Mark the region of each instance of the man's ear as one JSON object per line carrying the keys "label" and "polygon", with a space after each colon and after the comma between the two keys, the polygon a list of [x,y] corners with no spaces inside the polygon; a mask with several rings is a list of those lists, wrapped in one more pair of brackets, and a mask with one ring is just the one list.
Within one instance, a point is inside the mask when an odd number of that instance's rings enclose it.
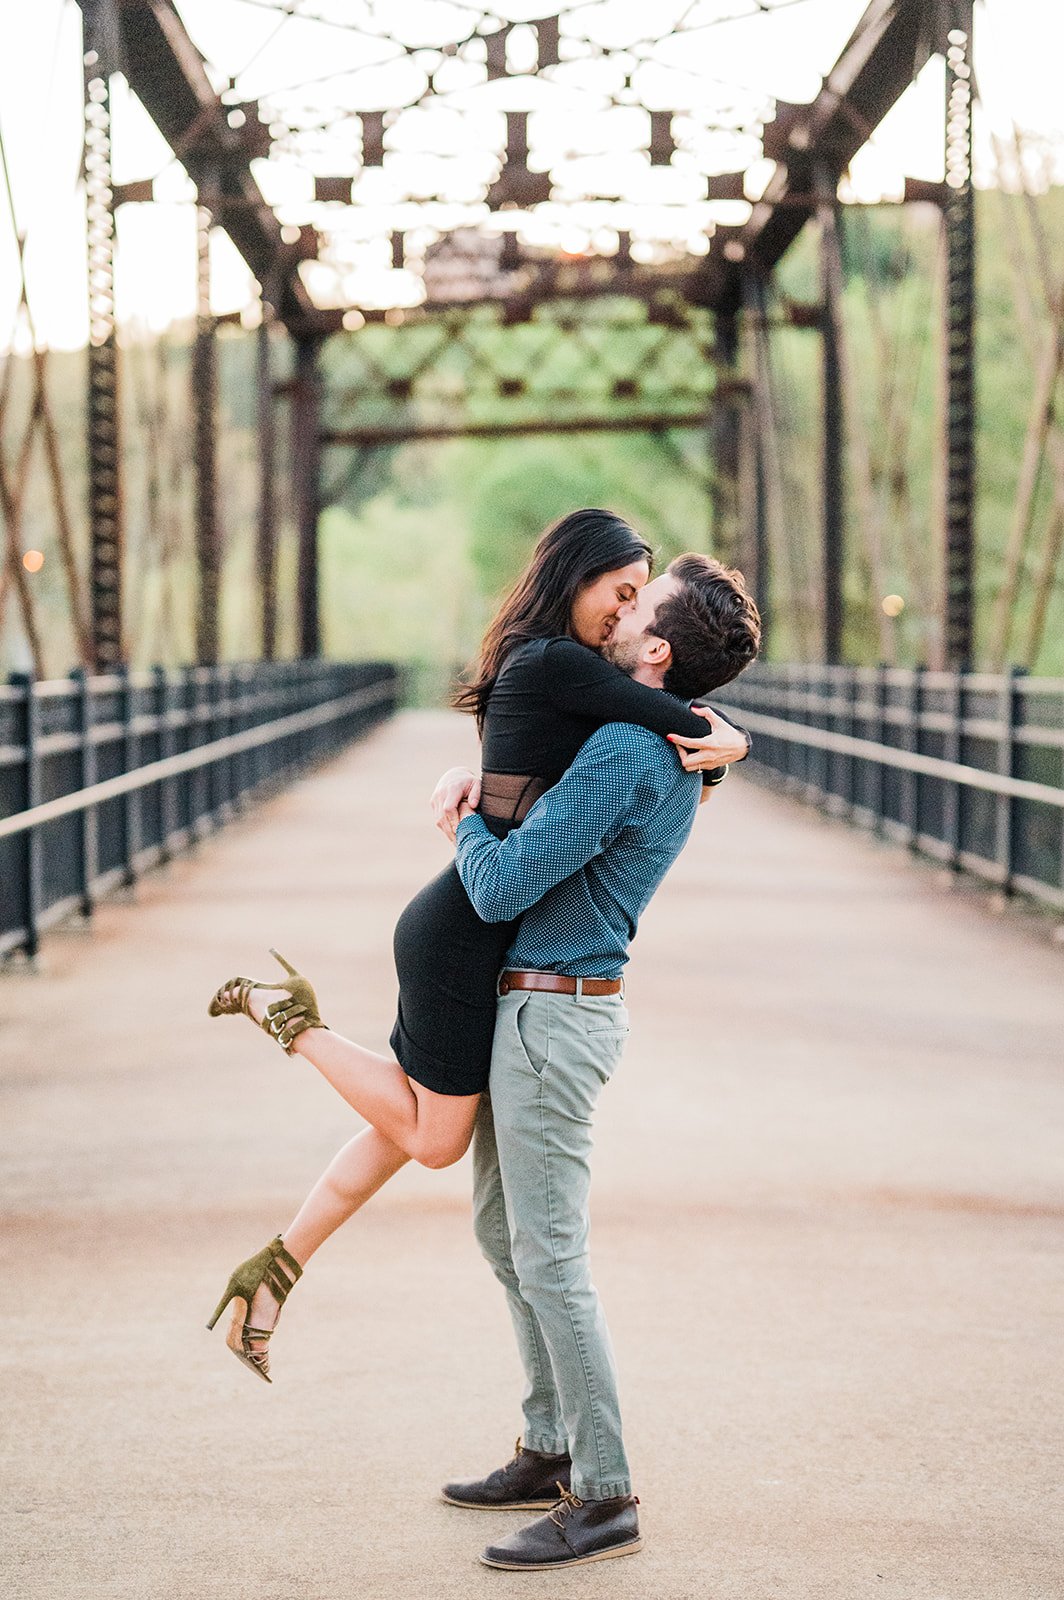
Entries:
{"label": "man's ear", "polygon": [[643,659],[646,664],[660,670],[666,670],[671,660],[671,646],[668,641],[660,637],[650,634],[646,638],[643,650]]}

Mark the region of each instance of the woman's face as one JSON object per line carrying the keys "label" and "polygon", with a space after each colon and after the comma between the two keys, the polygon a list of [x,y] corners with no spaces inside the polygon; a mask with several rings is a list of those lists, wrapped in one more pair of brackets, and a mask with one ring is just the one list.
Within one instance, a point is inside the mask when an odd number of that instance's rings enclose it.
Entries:
{"label": "woman's face", "polygon": [[624,567],[605,573],[586,584],[578,591],[573,601],[570,616],[571,633],[580,643],[597,650],[610,639],[617,619],[632,603],[649,578],[649,563],[645,560],[638,560]]}

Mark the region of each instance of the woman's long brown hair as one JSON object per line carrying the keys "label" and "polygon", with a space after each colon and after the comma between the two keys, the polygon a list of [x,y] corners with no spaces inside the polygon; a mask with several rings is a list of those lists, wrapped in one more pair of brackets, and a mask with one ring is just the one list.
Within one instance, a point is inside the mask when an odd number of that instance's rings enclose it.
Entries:
{"label": "woman's long brown hair", "polygon": [[611,512],[592,508],[571,513],[548,528],[538,540],[528,566],[504,601],[484,636],[474,677],[458,689],[452,702],[456,708],[473,714],[482,732],[489,696],[505,661],[515,647],[529,640],[569,635],[572,604],[580,589],[605,573],[641,560],[652,564],[652,550],[622,518]]}

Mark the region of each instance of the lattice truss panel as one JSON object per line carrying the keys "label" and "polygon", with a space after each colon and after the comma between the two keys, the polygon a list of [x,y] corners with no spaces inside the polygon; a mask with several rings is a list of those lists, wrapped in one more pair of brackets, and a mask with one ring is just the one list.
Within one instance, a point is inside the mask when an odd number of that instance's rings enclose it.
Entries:
{"label": "lattice truss panel", "polygon": [[[690,263],[708,251],[715,226],[744,220],[765,176],[750,170],[763,156],[761,134],[777,107],[767,88],[726,81],[714,45],[724,24],[755,18],[755,28],[810,0],[668,0],[653,7],[630,0],[583,0],[544,18],[542,0],[514,0],[491,9],[444,0],[291,0],[228,0],[210,7],[186,0],[180,11],[200,47],[229,77],[222,97],[255,162],[255,178],[286,229],[289,246],[306,258],[301,272],[318,306],[360,309],[512,296],[552,276],[560,252],[628,267]],[[247,14],[249,57],[232,62],[232,15]],[[462,234],[457,261],[446,242]],[[824,67],[838,41],[826,40]]]}
{"label": "lattice truss panel", "polygon": [[325,351],[327,375],[324,440],[368,444],[418,436],[564,429],[688,425],[703,420],[713,387],[713,330],[709,313],[687,307],[672,295],[650,303],[618,299],[540,304],[522,323],[509,322],[504,311],[488,306],[408,317],[400,327],[370,324],[354,336],[338,336]]}

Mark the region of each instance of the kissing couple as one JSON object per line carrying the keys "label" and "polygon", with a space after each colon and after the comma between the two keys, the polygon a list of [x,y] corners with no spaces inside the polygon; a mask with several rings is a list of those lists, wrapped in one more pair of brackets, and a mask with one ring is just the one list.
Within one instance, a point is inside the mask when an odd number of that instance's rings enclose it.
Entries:
{"label": "kissing couple", "polygon": [[245,1013],[289,1053],[307,1059],[368,1124],[338,1152],[284,1231],[234,1271],[209,1327],[233,1304],[227,1345],[258,1376],[269,1382],[268,1345],[287,1296],[320,1245],[411,1159],[434,1169],[455,1163],[473,1143],[473,1231],[508,1301],[524,1372],[523,1429],[513,1459],[479,1479],[445,1484],[442,1498],[461,1507],[540,1511],[544,1514],[483,1550],[485,1564],[513,1570],[562,1568],[637,1552],[643,1545],[623,1437],[616,1369],[606,1319],[589,1271],[590,1134],[597,1100],[620,1062],[629,1030],[622,977],[640,915],[688,838],[700,803],[750,747],[748,735],[694,700],[733,680],[758,654],[761,621],[741,574],[702,554],[683,554],[652,579],[652,550],[621,517],[588,508],[567,516],[541,534],[530,561],[486,633],[475,674],[455,702],[475,716],[482,746],[482,772],[453,768],[441,778],[431,801],[438,824],[455,845],[455,860],[411,901],[394,930],[400,1002],[387,1056],[358,1045],[324,1023],[312,983],[280,957],[286,976],[275,984],[229,979],[210,1002],[210,1015]]}

